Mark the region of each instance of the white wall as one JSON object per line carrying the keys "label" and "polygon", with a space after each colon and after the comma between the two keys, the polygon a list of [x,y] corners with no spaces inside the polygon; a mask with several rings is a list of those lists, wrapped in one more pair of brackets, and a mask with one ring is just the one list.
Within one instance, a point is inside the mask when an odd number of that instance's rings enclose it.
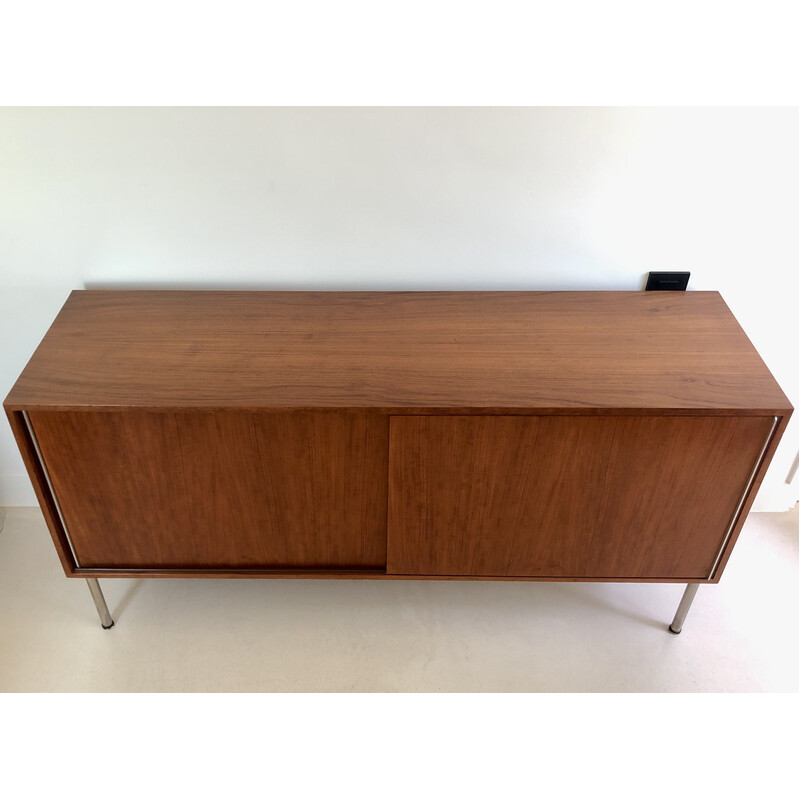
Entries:
{"label": "white wall", "polygon": [[[791,109],[44,109],[0,109],[0,396],[4,397],[71,289],[96,286],[401,289],[640,289],[648,269],[691,270],[690,289],[719,289],[792,402],[798,404],[798,113]],[[783,483],[797,449],[797,422],[794,418],[759,496],[757,508],[783,510],[798,498],[797,486]],[[0,423],[0,505],[36,502],[7,426]]]}

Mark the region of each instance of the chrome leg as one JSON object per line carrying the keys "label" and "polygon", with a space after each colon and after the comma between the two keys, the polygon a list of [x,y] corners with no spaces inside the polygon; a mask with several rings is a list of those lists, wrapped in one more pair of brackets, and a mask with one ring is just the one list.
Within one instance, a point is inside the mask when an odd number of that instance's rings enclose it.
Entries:
{"label": "chrome leg", "polygon": [[674,634],[680,634],[683,624],[696,594],[699,584],[695,583],[689,583],[687,585],[673,620],[669,627],[669,631]]}
{"label": "chrome leg", "polygon": [[87,578],[86,580],[91,594],[97,608],[101,621],[103,629],[109,629],[114,626],[114,621],[111,616],[97,579],[93,578]]}

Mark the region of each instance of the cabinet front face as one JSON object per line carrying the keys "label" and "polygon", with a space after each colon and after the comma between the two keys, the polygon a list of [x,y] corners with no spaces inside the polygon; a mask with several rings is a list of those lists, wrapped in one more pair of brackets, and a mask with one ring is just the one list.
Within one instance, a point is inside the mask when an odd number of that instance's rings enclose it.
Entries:
{"label": "cabinet front face", "polygon": [[152,412],[31,412],[28,416],[80,567],[179,569],[385,569],[386,557],[386,529],[388,420],[386,416],[342,413]]}
{"label": "cabinet front face", "polygon": [[388,570],[389,574],[707,580],[763,447],[773,428],[773,417],[631,417],[613,416],[449,417],[392,417],[390,427]]}

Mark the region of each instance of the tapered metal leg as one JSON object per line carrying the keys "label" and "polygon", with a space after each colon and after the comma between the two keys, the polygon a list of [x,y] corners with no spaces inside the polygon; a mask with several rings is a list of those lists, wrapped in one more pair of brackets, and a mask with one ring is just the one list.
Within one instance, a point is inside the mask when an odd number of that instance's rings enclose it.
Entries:
{"label": "tapered metal leg", "polygon": [[111,616],[97,579],[91,578],[87,578],[87,583],[101,620],[102,628],[109,629],[114,626],[114,621]]}
{"label": "tapered metal leg", "polygon": [[699,584],[695,583],[691,583],[687,585],[673,620],[669,627],[669,631],[674,634],[680,634],[683,624],[696,594]]}

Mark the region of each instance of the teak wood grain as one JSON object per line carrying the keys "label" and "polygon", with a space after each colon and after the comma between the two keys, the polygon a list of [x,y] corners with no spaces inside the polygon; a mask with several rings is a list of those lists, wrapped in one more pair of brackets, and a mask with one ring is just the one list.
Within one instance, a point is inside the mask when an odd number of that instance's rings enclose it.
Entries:
{"label": "teak wood grain", "polygon": [[[721,298],[716,292],[287,292],[73,291],[3,404],[67,575],[251,577],[718,581],[793,409]],[[753,484],[737,507],[755,465]],[[727,530],[730,536],[710,574]]]}
{"label": "teak wood grain", "polygon": [[587,413],[620,410],[629,413],[692,412],[786,413],[791,406],[717,292],[326,292],[88,291],[73,292],[6,399],[7,410],[56,408],[273,409],[373,409],[391,413]]}
{"label": "teak wood grain", "polygon": [[133,412],[30,412],[30,420],[59,502],[80,568],[96,568],[299,569],[385,569],[388,420],[383,416],[334,413],[157,413]]}
{"label": "teak wood grain", "polygon": [[390,460],[388,572],[403,574],[559,577],[651,578],[707,580],[736,507],[774,423],[773,417],[392,417],[390,431]]}

